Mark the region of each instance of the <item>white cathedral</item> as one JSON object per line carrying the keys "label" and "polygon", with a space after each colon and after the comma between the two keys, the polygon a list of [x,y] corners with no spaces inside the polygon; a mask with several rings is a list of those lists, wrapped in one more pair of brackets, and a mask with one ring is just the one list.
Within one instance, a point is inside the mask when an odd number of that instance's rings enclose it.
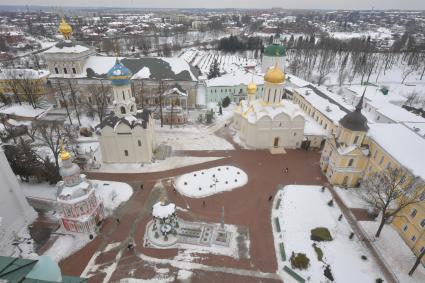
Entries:
{"label": "white cathedral", "polygon": [[108,77],[111,81],[113,92],[113,96],[114,112],[108,116],[96,127],[100,129],[100,135],[99,139],[103,162],[108,163],[148,163],[152,161],[153,153],[155,148],[154,121],[151,112],[146,110],[137,110],[134,95],[131,88],[130,79],[132,75],[130,71],[117,59],[115,64],[107,73]]}
{"label": "white cathedral", "polygon": [[299,107],[285,98],[285,75],[278,62],[276,62],[275,66],[269,69],[264,76],[264,88],[263,93],[260,99],[255,99],[257,87],[253,82],[248,85],[248,101],[242,100],[234,112],[234,126],[238,131],[240,138],[247,146],[260,149],[271,149],[275,151],[284,151],[285,148],[299,148],[304,138],[305,117]]}

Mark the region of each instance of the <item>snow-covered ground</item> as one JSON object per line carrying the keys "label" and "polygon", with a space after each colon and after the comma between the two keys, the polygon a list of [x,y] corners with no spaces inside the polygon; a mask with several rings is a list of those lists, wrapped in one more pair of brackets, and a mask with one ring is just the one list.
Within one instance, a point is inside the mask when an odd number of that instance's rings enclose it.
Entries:
{"label": "snow-covered ground", "polygon": [[385,225],[379,238],[377,240],[374,236],[378,227],[379,223],[370,221],[361,221],[359,223],[368,236],[372,243],[377,249],[380,254],[382,259],[385,261],[387,266],[397,278],[400,283],[421,283],[425,282],[425,268],[420,264],[411,278],[408,274],[416,259],[415,256],[410,249],[405,243],[395,229],[390,225]]}
{"label": "snow-covered ground", "polygon": [[46,112],[46,109],[38,108],[34,108],[30,105],[27,103],[22,103],[22,105],[16,104],[9,105],[4,107],[0,109],[0,113],[2,114],[9,115],[13,115],[25,118],[34,118],[39,116]]}
{"label": "snow-covered ground", "polygon": [[347,207],[352,208],[366,208],[369,206],[361,199],[361,195],[358,192],[359,188],[348,188],[334,187],[335,192],[337,193]]}
{"label": "snow-covered ground", "polygon": [[47,255],[57,262],[69,256],[85,246],[87,244],[90,242],[89,236],[85,234],[72,233],[66,232],[68,234],[60,235],[53,244],[43,255]]}
{"label": "snow-covered ground", "polygon": [[112,164],[102,163],[100,168],[92,171],[101,172],[126,173],[144,173],[165,171],[187,166],[193,165],[216,160],[220,159],[225,157],[203,157],[181,156],[173,156],[163,160],[158,160],[152,163],[143,165],[138,163],[116,163]]}
{"label": "snow-covered ground", "polygon": [[155,133],[157,143],[172,146],[173,150],[232,150],[235,148],[229,142],[222,138],[215,135],[209,131],[205,129],[195,129],[197,128],[189,129],[188,128],[184,129],[177,128],[175,129],[163,129]]}
{"label": "snow-covered ground", "polygon": [[[356,237],[350,241],[349,236],[352,231],[348,223],[344,218],[338,221],[339,216],[343,213],[335,203],[332,207],[326,203],[333,198],[328,191],[321,192],[321,186],[288,185],[278,192],[273,205],[272,216],[273,230],[276,254],[278,262],[278,272],[282,277],[284,281],[292,282],[292,278],[282,269],[286,265],[292,267],[289,259],[292,253],[305,253],[310,260],[310,264],[307,270],[294,269],[297,273],[310,282],[328,282],[324,274],[324,269],[329,263],[335,282],[345,282],[343,283],[374,282],[378,278],[383,278],[377,265],[370,256],[368,251]],[[327,242],[316,242],[317,246],[323,251],[323,262],[319,261],[312,245],[314,243],[310,238],[310,230],[319,227],[324,227],[328,228],[334,240]],[[286,254],[286,261],[282,261],[280,253],[279,243],[284,243]],[[275,217],[279,218],[281,232],[277,232]],[[281,199],[280,206],[276,210],[276,202]],[[363,254],[368,260],[362,259]]]}
{"label": "snow-covered ground", "polygon": [[219,166],[204,170],[197,171],[185,174],[176,178],[174,184],[175,188],[182,194],[188,197],[200,198],[224,192],[225,191],[230,191],[234,189],[245,185],[248,181],[248,176],[244,171],[236,167],[227,165],[229,166]]}

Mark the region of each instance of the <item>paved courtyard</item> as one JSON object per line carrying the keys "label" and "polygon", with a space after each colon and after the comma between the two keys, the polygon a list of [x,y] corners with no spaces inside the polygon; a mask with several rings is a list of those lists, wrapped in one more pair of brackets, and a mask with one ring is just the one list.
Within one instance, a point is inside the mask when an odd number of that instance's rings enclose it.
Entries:
{"label": "paved courtyard", "polygon": [[[185,260],[195,263],[192,268],[191,282],[277,282],[280,280],[275,273],[277,266],[270,220],[271,202],[267,199],[274,195],[279,186],[290,184],[314,184],[323,185],[326,181],[318,165],[320,155],[318,151],[288,150],[286,154],[273,155],[267,150],[245,150],[235,145],[236,150],[216,151],[180,151],[173,154],[192,156],[223,156],[227,158],[162,172],[129,174],[90,173],[89,177],[93,179],[120,181],[126,182],[132,186],[135,192],[130,200],[117,210],[116,215],[120,220],[119,224],[112,218],[107,219],[97,237],[81,250],[61,262],[62,271],[66,274],[92,276],[90,282],[116,282],[120,279],[129,277],[146,279],[177,276],[179,270],[187,268]],[[190,254],[188,259],[184,258],[184,251],[175,249],[156,249],[143,247],[143,239],[146,225],[151,218],[151,207],[162,195],[166,195],[170,201],[184,209],[178,211],[178,216],[189,221],[220,223],[222,205],[225,210],[225,223],[247,228],[250,242],[249,258],[236,259],[231,257],[204,253],[198,255]],[[248,184],[232,191],[198,199],[184,197],[172,189],[170,179],[175,176],[220,165],[232,165],[240,168],[248,174]],[[134,253],[126,250],[128,237],[135,238],[136,246]],[[230,129],[224,128],[216,133],[230,140]],[[160,179],[163,186],[154,186]],[[282,172],[285,167],[290,168],[288,173]],[[143,189],[139,188],[143,182]]]}

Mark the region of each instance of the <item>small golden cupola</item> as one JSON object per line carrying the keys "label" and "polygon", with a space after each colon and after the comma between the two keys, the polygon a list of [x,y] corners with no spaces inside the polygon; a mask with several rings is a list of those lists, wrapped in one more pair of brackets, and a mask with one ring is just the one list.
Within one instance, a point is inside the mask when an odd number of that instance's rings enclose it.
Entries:
{"label": "small golden cupola", "polygon": [[66,149],[65,149],[63,141],[62,140],[61,145],[60,157],[62,161],[68,160],[72,157],[71,156],[70,152],[66,151]]}
{"label": "small golden cupola", "polygon": [[247,87],[247,93],[250,94],[256,94],[257,90],[257,86],[254,82],[250,82]]}
{"label": "small golden cupola", "polygon": [[270,83],[279,84],[284,83],[285,79],[285,75],[283,71],[280,67],[278,63],[278,61],[276,61],[276,63],[274,67],[269,69],[266,73],[264,77],[264,79],[265,81]]}
{"label": "small golden cupola", "polygon": [[72,31],[72,27],[67,23],[63,17],[62,18],[58,31],[63,35],[65,40],[69,40],[73,30]]}

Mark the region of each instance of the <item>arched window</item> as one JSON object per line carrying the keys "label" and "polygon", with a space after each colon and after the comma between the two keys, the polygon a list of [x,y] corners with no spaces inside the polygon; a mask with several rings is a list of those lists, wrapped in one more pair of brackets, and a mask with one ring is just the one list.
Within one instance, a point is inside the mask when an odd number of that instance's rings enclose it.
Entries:
{"label": "arched window", "polygon": [[133,112],[134,110],[134,105],[132,105],[130,109],[130,112]]}
{"label": "arched window", "polygon": [[123,100],[125,100],[125,94],[123,90],[122,93]]}
{"label": "arched window", "polygon": [[64,68],[64,74],[67,74],[67,70],[68,69]]}
{"label": "arched window", "polygon": [[128,156],[128,150],[124,150],[124,155],[127,156]]}
{"label": "arched window", "polygon": [[349,167],[353,165],[354,159],[350,159],[348,163],[348,165]]}
{"label": "arched window", "polygon": [[141,147],[142,145],[141,140],[138,140],[138,146]]}
{"label": "arched window", "polygon": [[124,106],[121,106],[120,110],[121,108],[121,114],[126,114],[126,110]]}
{"label": "arched window", "polygon": [[58,74],[59,72],[57,67],[55,67],[55,73]]}

